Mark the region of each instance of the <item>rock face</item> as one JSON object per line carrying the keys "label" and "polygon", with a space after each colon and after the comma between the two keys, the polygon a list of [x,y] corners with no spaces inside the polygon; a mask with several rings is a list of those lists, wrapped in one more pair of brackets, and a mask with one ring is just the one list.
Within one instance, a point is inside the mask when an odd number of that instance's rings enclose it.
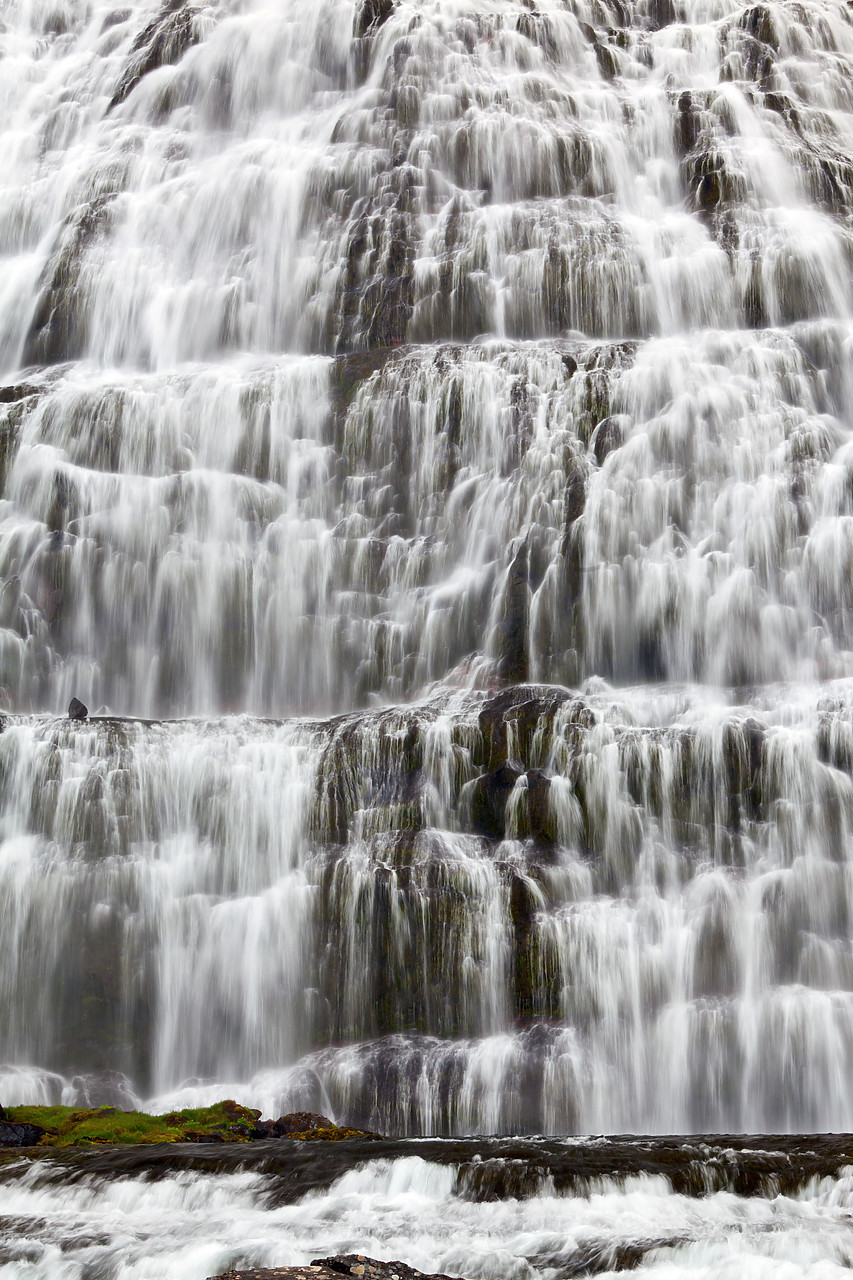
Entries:
{"label": "rock face", "polygon": [[134,40],[129,60],[110,101],[110,109],[123,103],[143,77],[160,67],[177,64],[187,51],[199,39],[197,25],[200,9],[184,0],[167,0],[159,12]]}
{"label": "rock face", "polygon": [[44,1130],[34,1125],[26,1123],[16,1123],[0,1118],[0,1146],[21,1147],[29,1147],[36,1146],[44,1134]]}

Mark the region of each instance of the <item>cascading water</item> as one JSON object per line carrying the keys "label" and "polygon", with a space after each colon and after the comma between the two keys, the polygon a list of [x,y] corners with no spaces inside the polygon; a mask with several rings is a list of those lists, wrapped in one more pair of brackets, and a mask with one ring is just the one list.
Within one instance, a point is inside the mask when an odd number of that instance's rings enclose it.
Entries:
{"label": "cascading water", "polygon": [[[0,1054],[0,1102],[91,1100],[109,1070],[115,1091],[165,1109],[231,1094],[272,1114],[304,1107],[394,1134],[788,1131],[853,1129],[853,12],[842,0],[294,0],[112,5],[71,0],[9,0],[0,27]],[[87,724],[59,718],[73,695],[98,712]]]}

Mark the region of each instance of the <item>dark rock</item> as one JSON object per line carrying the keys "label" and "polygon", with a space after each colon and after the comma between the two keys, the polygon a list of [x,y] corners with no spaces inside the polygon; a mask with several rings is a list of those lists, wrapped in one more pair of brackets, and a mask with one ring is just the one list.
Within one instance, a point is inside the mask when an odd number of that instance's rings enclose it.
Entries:
{"label": "dark rock", "polygon": [[399,1261],[381,1262],[362,1255],[339,1255],[330,1258],[314,1260],[308,1267],[302,1266],[265,1268],[226,1272],[209,1280],[337,1280],[342,1275],[359,1277],[363,1280],[451,1280],[447,1276],[420,1272]]}
{"label": "dark rock", "polygon": [[624,440],[623,420],[619,417],[611,416],[601,421],[594,431],[591,442],[594,455],[600,467],[610,453],[621,447]]}
{"label": "dark rock", "polygon": [[0,1119],[0,1146],[29,1147],[37,1145],[45,1131],[39,1127],[28,1123],[19,1124]]}
{"label": "dark rock", "polygon": [[72,1081],[73,1092],[68,1104],[80,1108],[93,1109],[108,1106],[123,1111],[136,1110],[139,1106],[139,1100],[135,1094],[128,1078],[121,1072],[108,1070],[89,1074],[75,1076]]}
{"label": "dark rock", "polygon": [[326,1268],[335,1275],[342,1275],[362,1277],[366,1280],[449,1280],[446,1276],[423,1273],[399,1261],[380,1262],[361,1255],[341,1255],[315,1261],[311,1265]]}
{"label": "dark rock", "polygon": [[83,268],[87,253],[94,242],[108,232],[111,222],[114,193],[106,193],[71,211],[61,228],[56,247],[47,264],[41,282],[41,293],[24,347],[23,360],[26,364],[53,365],[82,357],[88,338],[88,298],[82,279]]}
{"label": "dark rock", "polygon": [[131,50],[131,57],[119,81],[109,105],[109,110],[123,103],[144,76],[161,67],[178,63],[189,48],[198,41],[194,21],[199,11],[184,0],[170,0],[136,38]]}
{"label": "dark rock", "polygon": [[605,79],[612,81],[616,77],[618,69],[616,59],[611,49],[608,46],[596,41],[595,48],[596,59],[601,76]]}
{"label": "dark rock", "polygon": [[265,1268],[244,1270],[230,1270],[217,1276],[208,1278],[211,1280],[337,1280],[338,1274],[325,1267],[312,1266],[304,1266]]}
{"label": "dark rock", "polygon": [[40,389],[36,384],[20,383],[16,384],[0,386],[0,404],[12,404],[39,394]]}
{"label": "dark rock", "polygon": [[550,780],[541,769],[531,769],[527,775],[527,835],[538,843],[550,844],[554,842],[555,834],[550,809]]}
{"label": "dark rock", "polygon": [[288,1136],[294,1133],[309,1132],[321,1129],[333,1128],[334,1122],[322,1114],[305,1112],[295,1112],[281,1117],[274,1122],[278,1136]]}
{"label": "dark rock", "polygon": [[292,1138],[303,1140],[314,1138],[332,1142],[354,1137],[375,1139],[380,1135],[364,1130],[359,1130],[337,1125],[327,1117],[317,1113],[301,1112],[291,1113],[273,1121],[263,1121],[259,1119],[260,1112],[252,1112],[256,1119],[249,1135],[255,1139]]}
{"label": "dark rock", "polygon": [[76,697],[71,700],[68,710],[68,716],[71,720],[78,721],[83,721],[87,719],[88,715],[88,708]]}
{"label": "dark rock", "polygon": [[497,670],[500,678],[514,683],[524,683],[528,677],[528,639],[530,598],[528,545],[525,540],[516,550],[509,568],[503,596],[501,617],[497,630]]}
{"label": "dark rock", "polygon": [[516,1017],[527,1021],[539,1012],[542,1003],[539,976],[535,962],[535,937],[534,926],[539,906],[532,882],[513,867],[510,871],[510,914],[513,930],[513,1003]]}
{"label": "dark rock", "polygon": [[695,106],[690,91],[685,91],[680,94],[678,101],[678,130],[677,137],[681,152],[685,155],[694,149],[698,141],[701,128],[699,113]]}
{"label": "dark rock", "polygon": [[741,16],[739,25],[759,42],[769,46],[778,52],[779,40],[770,6],[762,4],[746,9]]}
{"label": "dark rock", "polygon": [[0,423],[0,497],[2,497],[6,481],[18,445],[19,430],[17,422],[8,419]]}
{"label": "dark rock", "polygon": [[474,829],[481,834],[503,840],[506,829],[506,808],[510,794],[524,771],[516,764],[507,760],[493,771],[478,778],[473,785],[471,796],[471,819]]}
{"label": "dark rock", "polygon": [[356,15],[354,33],[357,38],[375,34],[384,24],[392,14],[395,6],[395,0],[364,0]]}
{"label": "dark rock", "polygon": [[673,0],[650,0],[648,11],[650,23],[653,30],[659,30],[674,23],[677,17]]}

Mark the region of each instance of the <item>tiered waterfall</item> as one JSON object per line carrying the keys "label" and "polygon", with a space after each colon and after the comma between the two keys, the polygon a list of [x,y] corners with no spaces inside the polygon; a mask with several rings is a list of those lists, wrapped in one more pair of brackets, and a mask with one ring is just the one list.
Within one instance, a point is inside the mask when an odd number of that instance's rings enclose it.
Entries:
{"label": "tiered waterfall", "polygon": [[[114,7],[111,0],[8,0],[0,30],[0,1001],[0,1102],[77,1098],[104,1071],[165,1107],[232,1094],[273,1114],[303,1106],[390,1133],[829,1130],[853,1128],[853,8],[842,0],[178,0]],[[72,695],[89,704],[87,723],[65,718]]]}

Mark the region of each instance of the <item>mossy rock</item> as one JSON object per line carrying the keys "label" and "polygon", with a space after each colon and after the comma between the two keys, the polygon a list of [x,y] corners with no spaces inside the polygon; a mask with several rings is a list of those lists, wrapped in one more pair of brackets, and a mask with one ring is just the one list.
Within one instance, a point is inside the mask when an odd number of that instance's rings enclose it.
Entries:
{"label": "mossy rock", "polygon": [[37,1145],[41,1147],[86,1147],[110,1144],[134,1144],[193,1142],[247,1142],[253,1137],[260,1112],[227,1100],[206,1108],[189,1109],[163,1116],[134,1111],[121,1111],[111,1107],[82,1110],[64,1106],[49,1107],[23,1106],[6,1109],[6,1119],[10,1124],[35,1126],[44,1132]]}

